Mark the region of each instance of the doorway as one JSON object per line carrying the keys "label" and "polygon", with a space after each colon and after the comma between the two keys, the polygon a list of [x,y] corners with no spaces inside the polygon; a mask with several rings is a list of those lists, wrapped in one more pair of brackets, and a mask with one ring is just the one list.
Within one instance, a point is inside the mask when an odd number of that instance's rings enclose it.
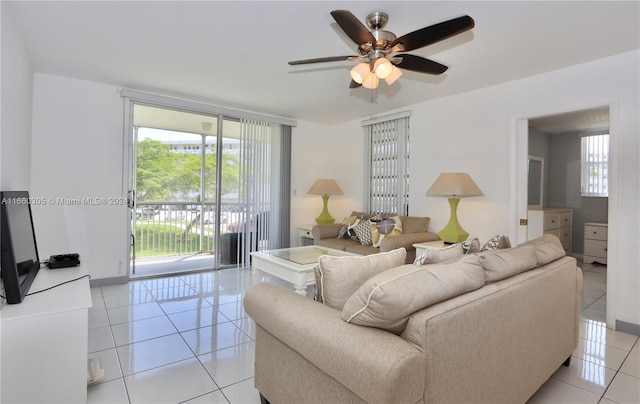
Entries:
{"label": "doorway", "polygon": [[[583,254],[585,222],[607,223],[615,229],[617,222],[617,213],[614,207],[617,203],[617,130],[617,101],[598,105],[525,117],[516,118],[514,124],[516,162],[517,171],[515,178],[516,183],[519,218],[527,218],[528,158],[532,155],[541,157],[545,162],[542,194],[544,207],[561,207],[568,208],[573,211],[572,254],[581,260]],[[609,173],[609,198],[583,198],[580,193],[581,170],[580,141],[581,136],[607,132],[610,136],[610,150],[608,163]],[[615,296],[607,292],[614,291],[616,252],[615,243],[609,235],[607,265],[599,276],[605,281],[600,297],[593,292],[594,301],[601,297],[614,302]],[[615,303],[600,306],[606,314],[601,313],[602,321],[613,327]],[[527,226],[521,224],[516,232],[519,243],[527,239]],[[593,302],[585,301],[582,308]],[[609,232],[614,236],[616,232]]]}

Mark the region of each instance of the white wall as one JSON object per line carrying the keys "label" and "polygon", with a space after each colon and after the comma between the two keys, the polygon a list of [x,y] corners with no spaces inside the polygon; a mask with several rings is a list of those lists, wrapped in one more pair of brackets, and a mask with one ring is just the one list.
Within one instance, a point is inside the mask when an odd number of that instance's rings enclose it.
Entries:
{"label": "white wall", "polygon": [[[35,74],[34,83],[33,118],[32,174],[32,195],[48,199],[46,206],[34,206],[33,212],[40,254],[43,258],[53,254],[79,252],[82,264],[86,265],[93,280],[126,275],[127,245],[127,207],[123,204],[110,204],[110,199],[124,197],[123,190],[123,102],[115,87],[96,83],[42,74]],[[105,198],[96,205],[65,201],[83,198]]]}
{"label": "white wall", "polygon": [[12,21],[6,13],[2,13],[1,39],[1,112],[0,163],[0,189],[5,190],[29,190],[31,163],[31,140],[32,86],[33,71],[24,47]]}

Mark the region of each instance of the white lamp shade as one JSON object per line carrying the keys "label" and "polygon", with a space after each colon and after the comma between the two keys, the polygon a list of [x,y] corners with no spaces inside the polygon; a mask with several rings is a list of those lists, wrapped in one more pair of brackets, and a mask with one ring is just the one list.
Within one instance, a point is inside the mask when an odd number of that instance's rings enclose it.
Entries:
{"label": "white lamp shade", "polygon": [[319,179],[315,181],[315,182],[307,193],[315,195],[341,195],[344,194],[334,179]]}
{"label": "white lamp shade", "polygon": [[352,68],[350,72],[352,78],[356,83],[361,84],[362,84],[364,80],[370,72],[370,67],[368,63],[361,63]]}
{"label": "white lamp shade", "polygon": [[391,63],[387,58],[382,57],[377,59],[374,65],[374,71],[377,76],[381,79],[386,79],[392,73],[392,69],[393,65]]}
{"label": "white lamp shade", "polygon": [[364,87],[368,89],[373,89],[377,88],[379,83],[379,79],[377,75],[375,73],[371,72],[365,77],[365,78],[363,82],[362,83],[363,87]]}
{"label": "white lamp shade", "polygon": [[435,196],[461,198],[466,197],[483,196],[483,194],[476,184],[467,173],[442,173],[436,180],[426,193],[427,196]]}
{"label": "white lamp shade", "polygon": [[391,65],[391,71],[389,76],[385,78],[386,83],[389,85],[393,84],[397,79],[401,77],[403,73],[402,70],[393,65]]}

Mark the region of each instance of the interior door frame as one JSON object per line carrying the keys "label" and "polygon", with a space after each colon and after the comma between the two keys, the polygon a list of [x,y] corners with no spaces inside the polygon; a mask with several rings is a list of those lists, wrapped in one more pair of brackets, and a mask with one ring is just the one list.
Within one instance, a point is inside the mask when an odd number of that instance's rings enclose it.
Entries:
{"label": "interior door frame", "polygon": [[609,133],[610,137],[609,152],[609,190],[608,213],[607,289],[606,322],[608,328],[615,329],[617,298],[616,293],[618,257],[618,238],[619,175],[619,114],[620,110],[618,98],[608,98],[580,104],[551,107],[546,110],[514,115],[510,117],[511,162],[510,167],[511,177],[509,182],[512,190],[510,200],[510,231],[511,237],[516,239],[516,245],[527,240],[527,224],[521,224],[521,219],[527,219],[528,202],[527,197],[527,170],[528,148],[528,120],[547,116],[605,107],[609,107]]}

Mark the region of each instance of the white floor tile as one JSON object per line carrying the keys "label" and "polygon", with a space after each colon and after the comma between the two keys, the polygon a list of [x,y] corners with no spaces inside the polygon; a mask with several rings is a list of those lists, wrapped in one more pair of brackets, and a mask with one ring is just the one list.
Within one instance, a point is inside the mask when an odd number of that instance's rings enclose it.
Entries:
{"label": "white floor tile", "polygon": [[573,356],[569,367],[562,366],[554,373],[553,378],[563,381],[574,386],[588,391],[595,394],[602,395],[615,375],[617,371],[593,363],[584,361]]}
{"label": "white floor tile", "polygon": [[248,317],[245,311],[243,305],[241,301],[230,303],[218,305],[218,310],[225,316],[231,320],[235,320]]}
{"label": "white floor tile", "polygon": [[118,294],[145,290],[147,290],[143,283],[138,281],[131,281],[126,284],[122,284],[106,286],[101,287],[103,297],[114,294]]}
{"label": "white floor tile", "polygon": [[176,329],[171,322],[166,316],[161,316],[142,320],[117,324],[112,326],[112,331],[116,346],[120,346],[159,337],[177,333]]}
{"label": "white floor tile", "polygon": [[192,296],[188,297],[174,299],[164,300],[158,302],[160,306],[166,314],[170,314],[192,310],[196,310],[208,307],[211,307],[211,305],[208,301],[203,298],[199,296]]}
{"label": "white floor tile", "polygon": [[259,391],[254,386],[254,379],[252,378],[229,386],[222,389],[222,391],[231,404],[260,404],[260,400]]}
{"label": "white floor tile", "polygon": [[[640,354],[634,352],[630,352],[620,369],[620,372],[624,373],[630,376],[636,377],[636,378],[640,379]],[[640,385],[639,388],[640,390]]]}
{"label": "white floor tile", "polygon": [[530,404],[569,403],[582,404],[595,404],[599,402],[600,396],[574,386],[559,380],[551,378],[526,402]]}
{"label": "white floor tile", "polygon": [[610,346],[628,351],[632,348],[638,339],[638,336],[633,335],[610,329],[607,328],[605,323],[591,320],[580,321],[580,337]]}
{"label": "white floor tile", "polygon": [[254,341],[255,339],[255,324],[253,320],[249,317],[245,317],[245,318],[234,320],[233,323],[238,327],[246,334],[250,336]]}
{"label": "white floor tile", "polygon": [[185,404],[229,404],[229,402],[226,398],[224,394],[219,390],[210,393],[182,402]]}
{"label": "white floor tile", "polygon": [[106,309],[100,310],[93,310],[88,312],[88,321],[89,329],[97,328],[102,327],[106,327],[110,325]]}
{"label": "white floor tile", "polygon": [[117,349],[124,375],[126,376],[193,357],[193,353],[188,346],[178,334],[175,334],[157,338],[119,347]]}
{"label": "white floor tile", "polygon": [[211,306],[196,310],[191,310],[168,315],[168,317],[180,332],[213,325],[229,321],[229,319],[220,313],[218,310]]}
{"label": "white floor tile", "polygon": [[165,314],[157,303],[152,302],[150,303],[138,304],[136,305],[120,307],[109,309],[107,311],[111,325],[133,321],[136,321],[153,317],[164,316]]}
{"label": "white floor tile", "polygon": [[152,302],[155,300],[150,292],[145,289],[143,290],[133,291],[121,293],[116,293],[105,296],[104,299],[106,308],[109,309],[120,307]]}
{"label": "white floor tile", "polygon": [[104,372],[104,379],[101,383],[107,382],[113,380],[118,379],[123,377],[117,353],[115,348],[96,352],[89,354],[89,358],[99,357],[101,361],[102,368]]}
{"label": "white floor tile", "polygon": [[87,400],[88,404],[106,404],[125,403],[129,403],[129,399],[123,379],[122,378],[88,387],[87,394]]}
{"label": "white floor tile", "polygon": [[252,378],[254,374],[255,348],[255,344],[253,342],[213,352],[198,357],[214,380],[217,385],[223,388],[242,381]]}
{"label": "white floor tile", "polygon": [[579,338],[578,345],[572,356],[583,360],[589,362],[615,370],[618,370],[622,364],[628,352],[624,350],[593,341],[582,339],[584,338]]}
{"label": "white floor tile", "polygon": [[88,353],[90,353],[107,349],[114,348],[115,344],[110,327],[99,327],[101,328],[88,329]]}
{"label": "white floor tile", "polygon": [[231,347],[243,343],[250,342],[251,338],[243,332],[231,322],[227,322],[207,327],[204,327],[180,333],[184,339],[196,355],[200,355],[214,351]]}
{"label": "white floor tile", "polygon": [[619,372],[615,377],[605,394],[604,397],[618,403],[640,403],[640,379]]}
{"label": "white floor tile", "polygon": [[93,295],[93,293],[91,297],[92,301],[92,307],[89,308],[89,312],[99,310],[104,310],[106,309],[105,305],[104,300],[101,293],[98,295]]}
{"label": "white floor tile", "polygon": [[177,403],[218,390],[217,386],[195,357],[127,376],[124,380],[132,403]]}

